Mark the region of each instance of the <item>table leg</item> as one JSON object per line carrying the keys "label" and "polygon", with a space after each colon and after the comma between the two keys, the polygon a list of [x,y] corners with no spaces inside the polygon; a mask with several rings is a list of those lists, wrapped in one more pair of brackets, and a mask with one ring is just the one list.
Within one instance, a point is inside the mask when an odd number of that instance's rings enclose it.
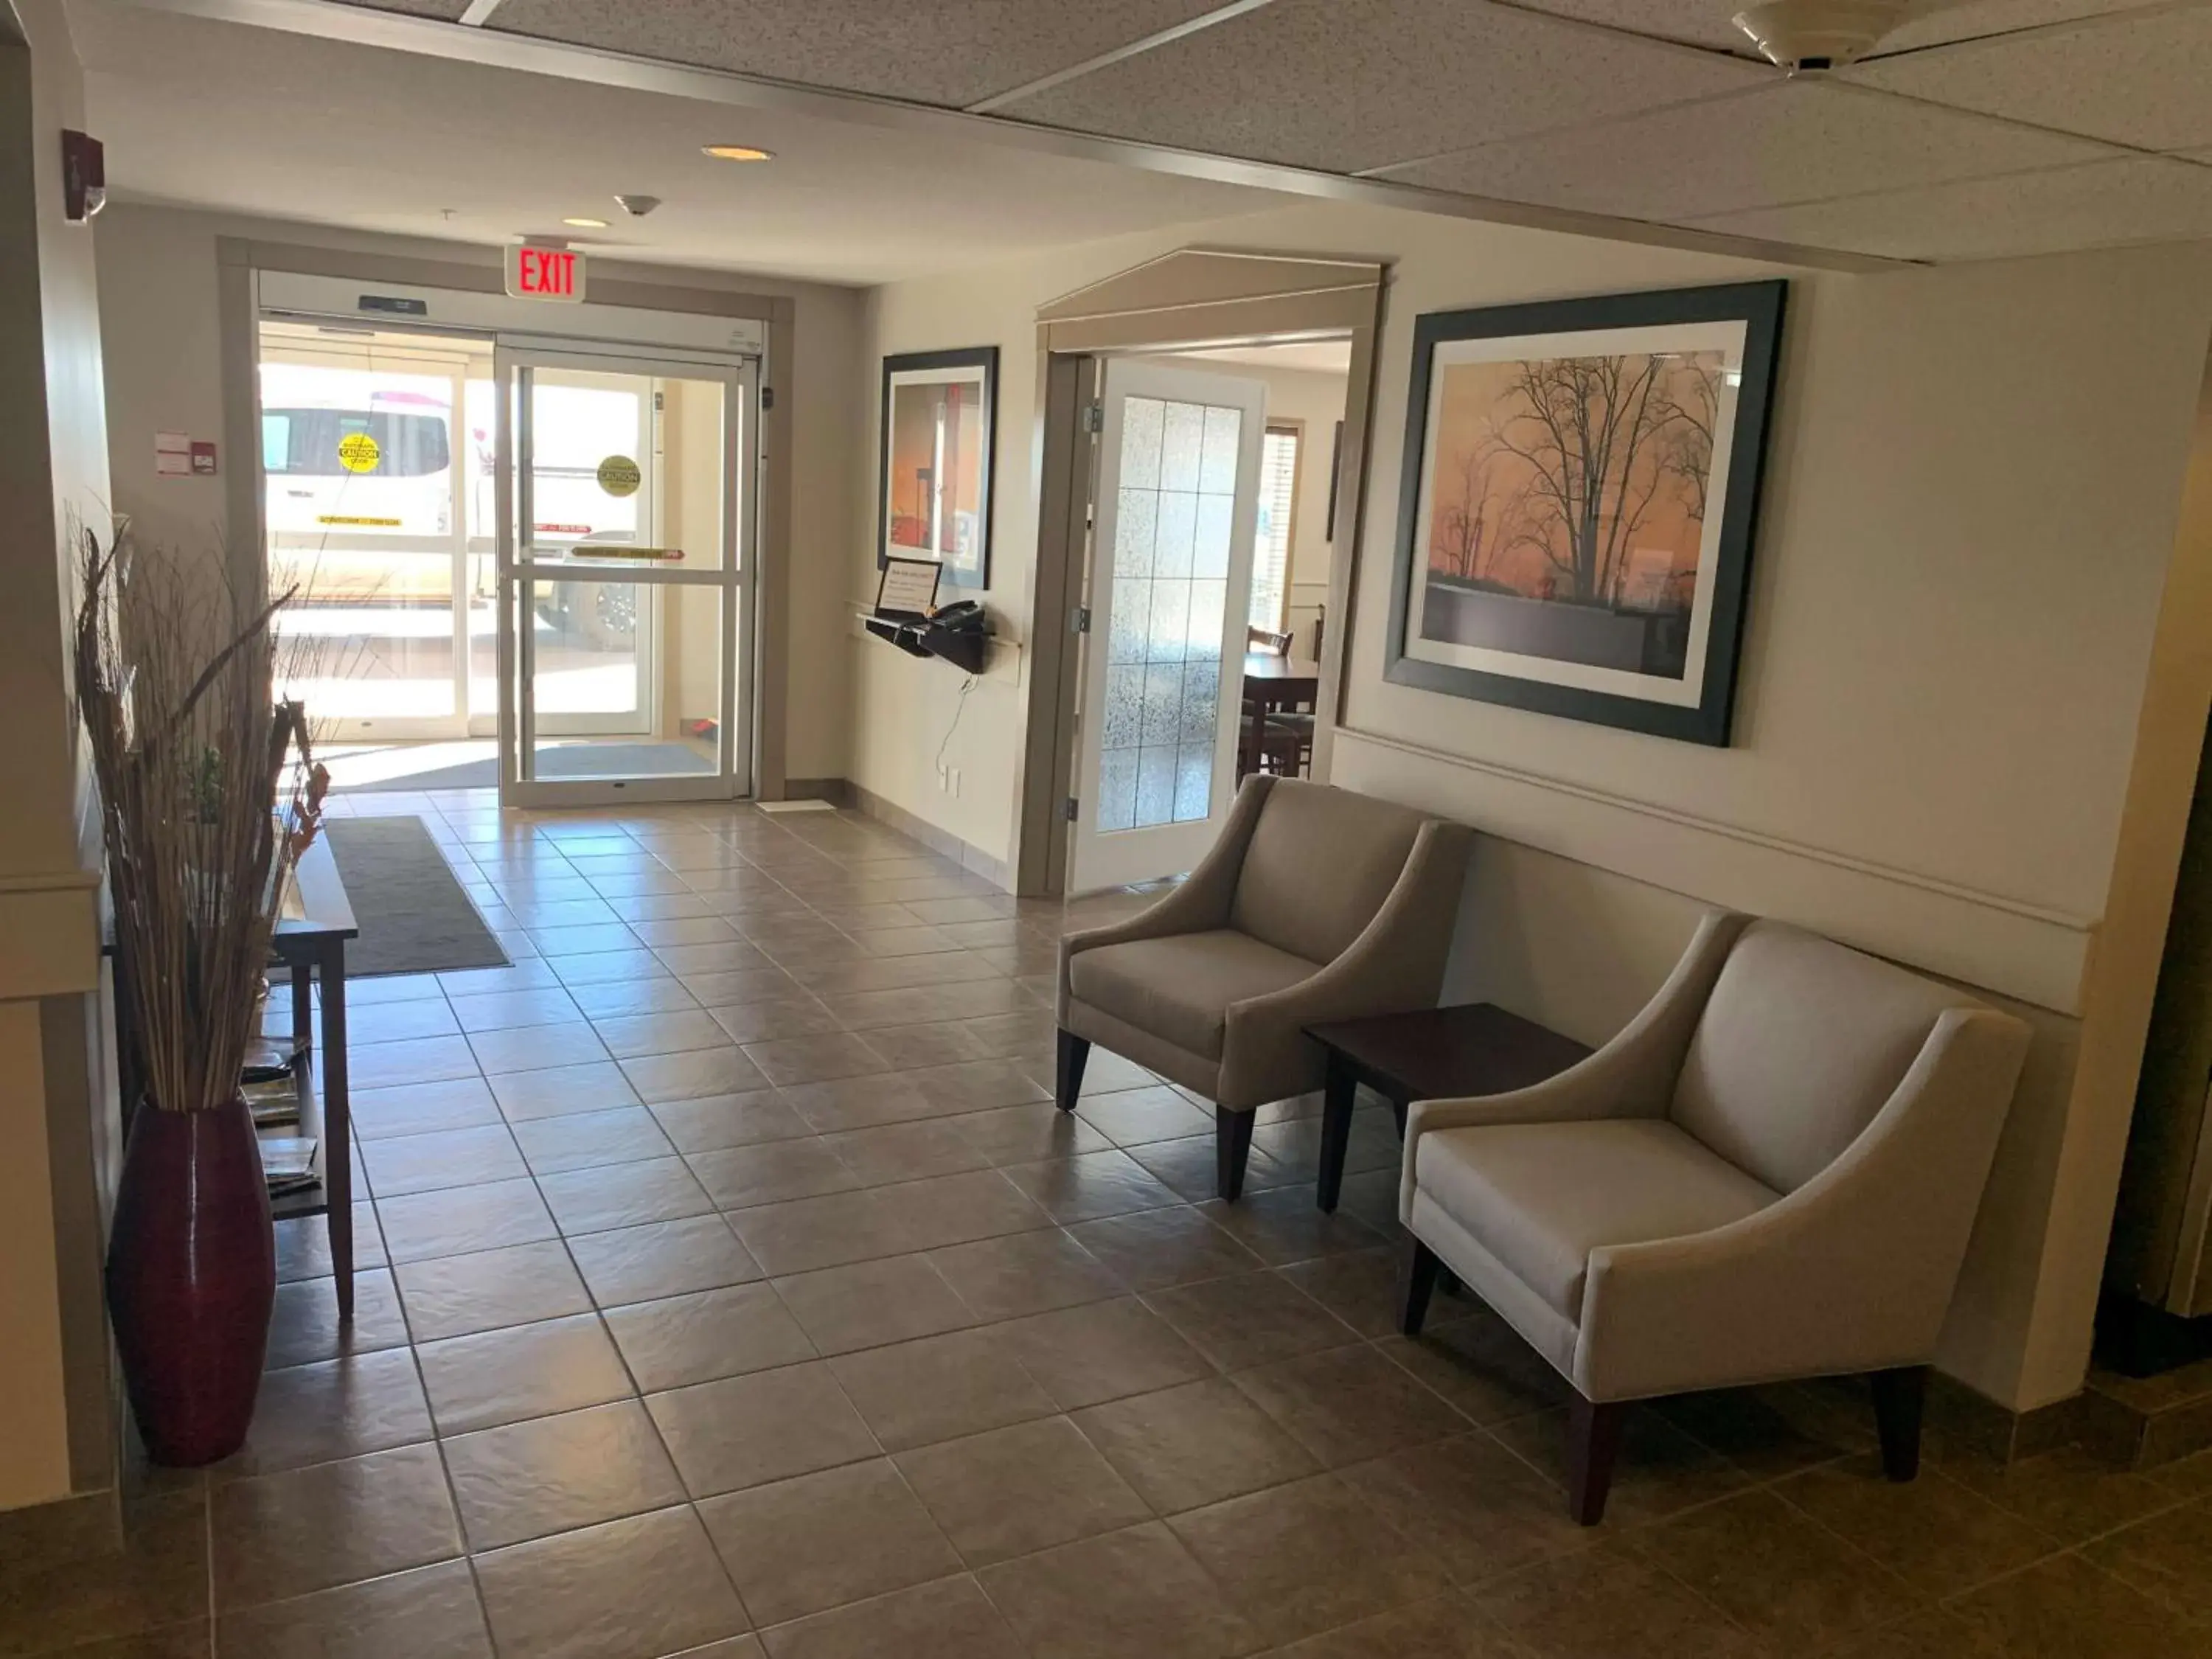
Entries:
{"label": "table leg", "polygon": [[310,1045],[312,1034],[313,1003],[313,963],[303,960],[292,963],[290,968],[292,1037],[295,1052]]}
{"label": "table leg", "polygon": [[1328,1213],[1337,1209],[1356,1097],[1357,1082],[1353,1068],[1332,1050],[1328,1058],[1325,1085],[1322,1139],[1320,1147],[1316,1193],[1318,1208]]}
{"label": "table leg", "polygon": [[351,1157],[343,945],[340,940],[325,948],[321,959],[321,1078],[327,1219],[336,1283],[337,1308],[341,1324],[350,1324],[354,1308],[354,1261],[350,1162]]}

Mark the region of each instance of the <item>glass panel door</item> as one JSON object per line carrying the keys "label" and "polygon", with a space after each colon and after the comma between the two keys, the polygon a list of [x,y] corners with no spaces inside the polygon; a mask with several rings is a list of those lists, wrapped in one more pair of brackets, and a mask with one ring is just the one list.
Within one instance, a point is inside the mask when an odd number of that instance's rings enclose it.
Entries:
{"label": "glass panel door", "polygon": [[507,797],[521,805],[728,797],[750,789],[750,710],[739,642],[749,618],[750,471],[739,462],[750,447],[755,378],[750,363],[730,366],[501,347],[498,398],[513,411],[500,468],[501,574],[499,618],[501,775]]}
{"label": "glass panel door", "polygon": [[1071,890],[1079,892],[1187,872],[1211,846],[1231,805],[1265,415],[1265,382],[1119,359],[1107,364],[1088,586],[1091,622],[1079,715],[1078,809],[1071,855]]}

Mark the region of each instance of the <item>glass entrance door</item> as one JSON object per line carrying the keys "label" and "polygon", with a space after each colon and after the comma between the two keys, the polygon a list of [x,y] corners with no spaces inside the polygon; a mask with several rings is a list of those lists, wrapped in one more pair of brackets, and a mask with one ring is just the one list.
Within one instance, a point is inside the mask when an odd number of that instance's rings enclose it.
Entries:
{"label": "glass entrance door", "polygon": [[753,451],[754,368],[501,346],[495,360],[501,422],[497,656],[502,797],[520,805],[728,798],[750,792],[750,470],[740,459]]}

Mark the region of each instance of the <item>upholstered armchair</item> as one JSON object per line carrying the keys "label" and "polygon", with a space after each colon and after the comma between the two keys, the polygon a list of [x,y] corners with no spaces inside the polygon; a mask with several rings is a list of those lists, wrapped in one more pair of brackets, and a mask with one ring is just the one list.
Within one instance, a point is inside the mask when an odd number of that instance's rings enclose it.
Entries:
{"label": "upholstered armchair", "polygon": [[1624,1413],[1631,1402],[1679,1393],[1823,1375],[1870,1373],[1885,1469],[1896,1480],[1916,1474],[1924,1384],[2029,1039],[2025,1024],[1951,989],[1789,926],[1711,914],[1655,1000],[1612,1042],[1551,1080],[1505,1096],[1414,1103],[1405,1137],[1400,1217],[1413,1234],[1402,1313],[1405,1333],[1417,1335],[1434,1282],[1446,1268],[1525,1337],[1572,1385],[1568,1462],[1571,1508],[1584,1525],[1601,1520]]}
{"label": "upholstered armchair", "polygon": [[1306,1024],[1434,1006],[1450,945],[1472,836],[1468,828],[1339,788],[1258,774],[1245,781],[1216,844],[1188,878],[1156,904],[1127,921],[1064,939],[1059,970],[1057,1103],[1073,1111],[1093,1041],[1215,1102],[1218,1192],[1224,1200],[1239,1196],[1257,1107],[1322,1087],[1326,1069],[1322,1050],[1302,1032]]}

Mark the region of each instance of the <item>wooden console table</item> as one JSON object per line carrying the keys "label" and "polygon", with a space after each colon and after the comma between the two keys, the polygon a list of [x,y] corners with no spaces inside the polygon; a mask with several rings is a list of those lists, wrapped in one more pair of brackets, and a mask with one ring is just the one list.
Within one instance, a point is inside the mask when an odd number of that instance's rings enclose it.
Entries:
{"label": "wooden console table", "polygon": [[[301,1131],[319,1135],[322,1179],[318,1187],[272,1199],[272,1213],[279,1220],[326,1214],[340,1321],[349,1323],[355,1304],[350,1128],[345,992],[345,945],[358,935],[357,925],[326,839],[319,836],[300,858],[274,933],[273,948],[278,961],[290,969],[293,1048],[301,1064]],[[313,986],[320,980],[319,1034],[313,1024]]]}

